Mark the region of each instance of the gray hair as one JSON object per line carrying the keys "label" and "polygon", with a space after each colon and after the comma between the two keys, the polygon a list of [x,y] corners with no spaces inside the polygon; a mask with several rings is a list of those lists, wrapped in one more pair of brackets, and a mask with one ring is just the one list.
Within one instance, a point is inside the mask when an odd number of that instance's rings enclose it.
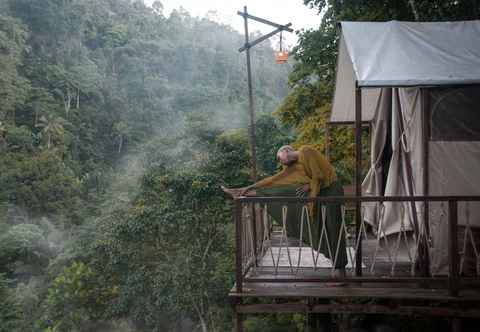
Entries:
{"label": "gray hair", "polygon": [[285,145],[281,147],[280,147],[277,152],[277,159],[281,152],[282,153],[284,151],[294,151],[294,148],[290,145]]}

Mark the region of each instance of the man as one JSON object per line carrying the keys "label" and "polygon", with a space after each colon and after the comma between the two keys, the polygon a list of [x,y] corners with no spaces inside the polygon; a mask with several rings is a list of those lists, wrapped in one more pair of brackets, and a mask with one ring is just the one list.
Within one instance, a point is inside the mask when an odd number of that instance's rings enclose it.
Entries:
{"label": "man", "polygon": [[[323,155],[311,146],[303,146],[297,151],[287,145],[280,148],[277,153],[277,159],[283,165],[283,170],[248,187],[231,189],[222,187],[224,191],[234,197],[243,196],[299,196],[304,198],[308,193],[310,197],[325,196],[343,196],[343,188],[337,179],[335,169]],[[345,233],[340,236],[341,226],[341,205],[337,203],[327,203],[325,228],[329,241],[323,240],[320,250],[325,256],[334,261],[338,244],[338,252],[335,264],[335,277],[344,277],[347,261],[345,241]],[[287,234],[299,237],[299,230],[301,218],[301,208],[296,204],[288,204],[287,225]],[[322,227],[321,206],[318,202],[313,209],[313,218],[312,231],[313,241],[310,245],[317,249]],[[282,223],[282,203],[270,203],[267,208],[268,212],[278,223]]]}

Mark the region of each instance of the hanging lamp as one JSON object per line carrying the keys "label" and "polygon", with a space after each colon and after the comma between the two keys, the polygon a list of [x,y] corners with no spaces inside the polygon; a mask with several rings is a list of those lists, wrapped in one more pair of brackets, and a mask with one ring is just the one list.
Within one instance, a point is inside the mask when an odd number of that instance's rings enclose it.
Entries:
{"label": "hanging lamp", "polygon": [[280,37],[279,50],[280,51],[276,52],[275,60],[276,58],[276,63],[281,64],[287,62],[288,58],[288,51],[284,50],[282,46],[282,38],[283,40],[282,32],[280,32]]}

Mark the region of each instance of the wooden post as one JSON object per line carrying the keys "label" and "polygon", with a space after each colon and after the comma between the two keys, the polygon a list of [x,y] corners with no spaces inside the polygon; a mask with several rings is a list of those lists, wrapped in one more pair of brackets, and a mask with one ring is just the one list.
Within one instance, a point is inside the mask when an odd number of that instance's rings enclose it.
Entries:
{"label": "wooden post", "polygon": [[236,310],[235,313],[235,331],[238,332],[244,332],[244,326],[243,322],[244,318],[244,314],[240,313],[239,314]]}
{"label": "wooden post", "polygon": [[[428,89],[424,88],[421,91],[421,108],[422,112],[423,134],[423,163],[424,167],[423,182],[423,195],[428,196],[429,194],[429,151],[430,129],[430,110],[429,93]],[[429,245],[428,240],[430,236],[429,219],[429,202],[425,200],[424,205],[424,238],[423,242],[425,247],[424,250],[424,268],[422,277],[430,275],[430,268]]]}
{"label": "wooden post", "polygon": [[247,72],[248,94],[249,102],[250,124],[250,144],[251,152],[252,174],[252,180],[255,181],[257,180],[257,169],[256,146],[256,135],[255,112],[253,98],[252,76],[251,73],[251,62],[249,40],[248,19],[247,6],[244,6],[244,24],[245,34],[246,56]]}
{"label": "wooden post", "polygon": [[462,330],[462,322],[460,318],[452,318],[451,321],[451,331],[454,332],[461,332]]}
{"label": "wooden post", "polygon": [[[248,92],[249,102],[250,124],[249,128],[250,132],[251,161],[252,165],[252,180],[257,181],[257,168],[256,145],[256,135],[255,112],[253,97],[253,90],[251,70],[251,64],[250,49],[256,45],[283,31],[294,32],[290,27],[291,23],[284,25],[278,24],[265,19],[248,14],[247,10],[247,6],[244,6],[244,12],[239,11],[236,13],[244,18],[245,40],[245,45],[238,50],[241,52],[246,51],[247,71]],[[248,19],[251,19],[261,23],[269,25],[276,28],[276,29],[271,32],[256,39],[251,42],[249,40]]]}
{"label": "wooden post", "polygon": [[242,252],[243,248],[242,247],[242,234],[243,230],[242,223],[242,204],[239,200],[235,200],[235,216],[234,220],[235,224],[235,230],[236,246],[235,250],[236,256],[236,289],[237,293],[242,293],[243,283],[243,273]]}
{"label": "wooden post", "polygon": [[325,137],[325,156],[330,162],[330,127],[329,123],[326,124]]}
{"label": "wooden post", "polygon": [[[357,197],[362,196],[362,190],[361,186],[362,178],[362,144],[361,139],[362,117],[362,94],[361,89],[356,83],[355,96],[355,156],[356,160],[355,165],[356,165],[355,174],[355,192]],[[356,276],[362,276],[362,252],[361,223],[361,201],[356,201],[356,238],[359,242],[358,249],[356,255],[356,271],[355,269]]]}
{"label": "wooden post", "polygon": [[252,220],[251,218],[252,226],[252,238],[253,245],[254,263],[255,267],[259,266],[258,265],[258,261],[257,252],[258,254],[257,247],[257,220],[256,205],[255,203],[251,203],[252,207],[251,206],[252,214]]}
{"label": "wooden post", "polygon": [[448,200],[448,218],[449,240],[448,246],[449,250],[449,280],[450,296],[458,296],[459,290],[459,263],[457,230],[458,218],[458,202],[455,200]]}

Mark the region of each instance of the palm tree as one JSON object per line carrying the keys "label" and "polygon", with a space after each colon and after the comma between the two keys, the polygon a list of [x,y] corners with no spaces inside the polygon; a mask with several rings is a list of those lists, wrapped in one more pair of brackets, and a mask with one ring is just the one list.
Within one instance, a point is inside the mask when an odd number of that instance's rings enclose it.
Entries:
{"label": "palm tree", "polygon": [[2,144],[6,143],[6,135],[7,129],[5,124],[1,121],[0,122],[0,144]]}
{"label": "palm tree", "polygon": [[43,137],[46,137],[47,141],[47,149],[50,149],[54,141],[60,141],[63,139],[65,131],[63,125],[64,121],[63,118],[51,115],[46,116],[41,116],[37,125],[35,126],[42,128],[41,133]]}

